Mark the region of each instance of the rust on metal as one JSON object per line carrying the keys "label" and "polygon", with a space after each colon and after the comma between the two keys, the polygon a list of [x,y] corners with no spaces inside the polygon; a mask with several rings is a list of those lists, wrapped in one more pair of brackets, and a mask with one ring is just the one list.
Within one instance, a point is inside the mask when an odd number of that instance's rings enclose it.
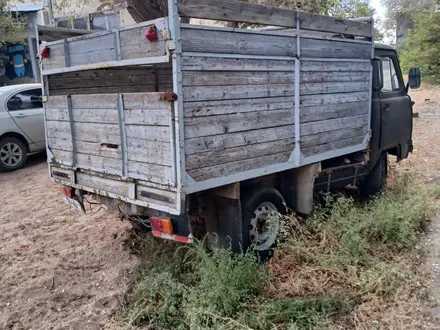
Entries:
{"label": "rust on metal", "polygon": [[176,101],[178,98],[177,94],[176,94],[173,92],[162,92],[164,93],[159,93],[159,100],[162,101]]}

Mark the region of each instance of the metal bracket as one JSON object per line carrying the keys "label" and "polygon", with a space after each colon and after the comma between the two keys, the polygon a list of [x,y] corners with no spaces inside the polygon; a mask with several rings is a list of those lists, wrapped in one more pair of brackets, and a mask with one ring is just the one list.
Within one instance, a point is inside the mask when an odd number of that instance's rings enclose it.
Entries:
{"label": "metal bracket", "polygon": [[121,145],[122,157],[122,176],[125,180],[127,177],[128,158],[127,147],[127,143],[126,130],[125,119],[124,106],[123,97],[121,93],[119,93],[118,96],[117,103],[119,120],[120,132]]}

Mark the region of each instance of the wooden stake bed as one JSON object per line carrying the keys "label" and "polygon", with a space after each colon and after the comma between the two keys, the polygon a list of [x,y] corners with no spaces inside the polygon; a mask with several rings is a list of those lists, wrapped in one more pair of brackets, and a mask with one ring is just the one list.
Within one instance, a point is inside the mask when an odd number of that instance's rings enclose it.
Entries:
{"label": "wooden stake bed", "polygon": [[[50,57],[41,61],[46,99],[45,105],[48,148],[53,177],[59,182],[135,204],[179,215],[183,213],[185,196],[192,193],[302,166],[367,149],[370,133],[372,70],[371,60],[374,55],[373,22],[344,20],[235,1],[181,0],[169,4],[170,16],[119,30],[73,38],[42,45],[50,48]],[[238,29],[180,24],[178,16],[277,26],[281,28]],[[150,42],[144,36],[151,25],[158,32],[158,41]]]}

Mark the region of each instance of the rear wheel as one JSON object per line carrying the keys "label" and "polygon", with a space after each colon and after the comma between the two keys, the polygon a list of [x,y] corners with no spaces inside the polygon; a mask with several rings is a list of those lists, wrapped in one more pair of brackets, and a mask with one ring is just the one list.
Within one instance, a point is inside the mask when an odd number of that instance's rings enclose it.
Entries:
{"label": "rear wheel", "polygon": [[267,259],[273,256],[273,253],[276,246],[281,226],[282,217],[286,210],[284,200],[281,194],[275,188],[262,188],[247,195],[244,199],[242,205],[243,237],[244,246],[248,250],[253,250],[263,259]]}
{"label": "rear wheel", "polygon": [[387,176],[387,165],[388,167],[387,158],[387,153],[383,152],[375,166],[364,181],[361,183],[360,187],[361,193],[364,198],[368,198],[374,196],[378,194],[384,190],[386,186]]}
{"label": "rear wheel", "polygon": [[25,164],[27,160],[27,150],[25,144],[20,140],[14,137],[7,137],[0,140],[0,171],[2,172],[13,171],[22,168]]}

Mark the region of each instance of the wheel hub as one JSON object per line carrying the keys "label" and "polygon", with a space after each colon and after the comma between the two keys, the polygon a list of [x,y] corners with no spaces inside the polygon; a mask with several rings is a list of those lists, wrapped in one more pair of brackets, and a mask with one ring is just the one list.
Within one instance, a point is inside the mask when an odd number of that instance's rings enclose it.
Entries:
{"label": "wheel hub", "polygon": [[281,216],[278,211],[275,205],[269,202],[266,202],[259,205],[253,213],[251,219],[249,231],[250,239],[251,243],[256,251],[263,251],[268,249],[274,245],[276,241],[280,227],[281,220]]}
{"label": "wheel hub", "polygon": [[3,145],[0,150],[0,161],[7,166],[12,167],[18,165],[21,161],[23,157],[22,151],[19,145],[15,143],[11,142]]}

